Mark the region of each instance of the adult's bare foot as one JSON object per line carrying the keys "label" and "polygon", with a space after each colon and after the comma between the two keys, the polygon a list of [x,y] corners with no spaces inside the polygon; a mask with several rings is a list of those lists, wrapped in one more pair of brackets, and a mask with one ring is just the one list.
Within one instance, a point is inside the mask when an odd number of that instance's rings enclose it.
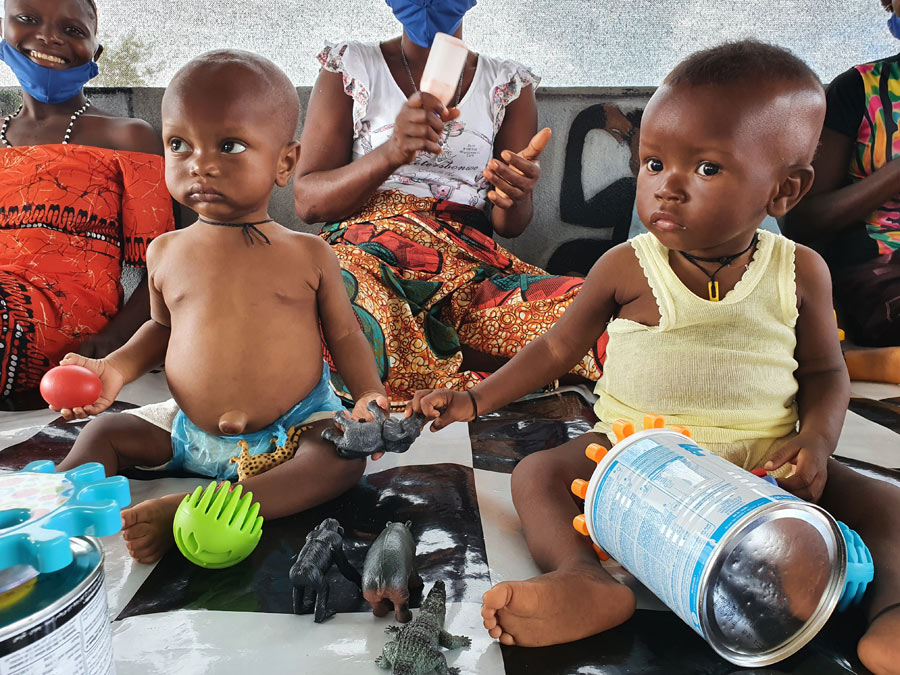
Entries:
{"label": "adult's bare foot", "polygon": [[856,349],[846,351],[844,356],[851,380],[857,380],[896,383],[900,383],[900,347],[890,347],[871,349]]}
{"label": "adult's bare foot", "polygon": [[524,581],[499,583],[483,595],[482,617],[490,635],[504,644],[535,647],[569,642],[602,632],[627,620],[635,610],[635,599],[631,590],[613,579],[598,565],[585,565],[555,571]]}
{"label": "adult's bare foot", "polygon": [[858,644],[858,655],[863,664],[875,675],[895,675],[900,674],[900,642],[896,639],[900,632],[900,603],[892,606],[876,617]]}
{"label": "adult's bare foot", "polygon": [[123,531],[123,538],[131,556],[139,563],[153,563],[160,559],[174,543],[173,532],[173,522],[175,513],[185,494],[173,494],[142,502],[131,508],[122,511]]}

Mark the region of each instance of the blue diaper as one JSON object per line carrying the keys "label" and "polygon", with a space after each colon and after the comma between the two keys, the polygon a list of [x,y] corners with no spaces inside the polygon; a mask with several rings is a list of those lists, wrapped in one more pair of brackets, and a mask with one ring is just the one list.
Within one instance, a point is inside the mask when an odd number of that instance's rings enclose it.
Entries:
{"label": "blue diaper", "polygon": [[288,428],[302,424],[317,413],[338,411],[344,408],[331,388],[328,364],[323,361],[323,371],[320,381],[307,397],[269,426],[254,433],[226,436],[216,436],[201,430],[180,410],[174,419],[171,432],[173,457],[165,469],[183,471],[203,476],[214,477],[218,480],[234,480],[237,476],[237,464],[229,461],[240,453],[239,441],[247,441],[250,456],[267,452],[286,443]]}

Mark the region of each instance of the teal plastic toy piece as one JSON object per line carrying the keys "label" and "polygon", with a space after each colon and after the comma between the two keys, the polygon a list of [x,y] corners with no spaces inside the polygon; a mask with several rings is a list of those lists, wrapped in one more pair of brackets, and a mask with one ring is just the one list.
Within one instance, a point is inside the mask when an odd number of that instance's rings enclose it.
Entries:
{"label": "teal plastic toy piece", "polygon": [[243,488],[237,484],[232,491],[230,482],[224,481],[219,487],[214,480],[204,489],[198,486],[194,492],[183,499],[176,512],[173,525],[175,543],[184,556],[193,563],[204,568],[219,569],[230,567],[245,559],[256,547],[261,537],[263,518],[259,514],[259,503],[252,501],[252,491],[241,496]]}
{"label": "teal plastic toy piece", "polygon": [[870,551],[857,533],[839,520],[838,525],[845,539],[847,551],[847,567],[844,588],[836,609],[841,612],[860,603],[867,587],[874,577],[874,566]]}
{"label": "teal plastic toy piece", "polygon": [[64,473],[55,473],[53,463],[47,459],[28,464],[19,472],[0,473],[0,570],[20,565],[28,565],[40,573],[52,572],[64,568],[73,561],[69,538],[76,536],[108,536],[121,530],[121,508],[129,505],[131,500],[127,478],[120,476],[106,477],[104,467],[98,463],[88,463]]}

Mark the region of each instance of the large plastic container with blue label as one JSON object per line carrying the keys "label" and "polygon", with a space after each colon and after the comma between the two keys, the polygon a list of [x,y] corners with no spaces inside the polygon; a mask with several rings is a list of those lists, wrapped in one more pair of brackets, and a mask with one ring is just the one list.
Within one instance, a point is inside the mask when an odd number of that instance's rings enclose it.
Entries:
{"label": "large plastic container with blue label", "polygon": [[585,524],[593,542],[625,567],[710,644],[716,652],[735,665],[755,667],[769,665],[790,656],[810,640],[828,619],[842,594],[848,551],[836,521],[825,511],[699,447],[690,438],[674,430],[654,429],[639,432],[621,440],[600,460],[585,493]]}
{"label": "large plastic container with blue label", "polygon": [[114,675],[115,671],[103,567],[103,549],[95,537],[113,535],[121,529],[121,508],[131,502],[127,479],[121,476],[105,477],[103,465],[90,463],[64,473],[55,473],[51,461],[29,463],[21,472],[0,472],[0,672],[4,675]]}

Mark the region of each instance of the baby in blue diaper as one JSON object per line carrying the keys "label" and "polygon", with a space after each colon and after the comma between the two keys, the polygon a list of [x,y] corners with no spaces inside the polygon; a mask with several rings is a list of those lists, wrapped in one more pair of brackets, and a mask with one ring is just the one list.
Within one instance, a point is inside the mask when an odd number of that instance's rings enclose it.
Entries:
{"label": "baby in blue diaper", "polygon": [[[113,402],[124,385],[165,360],[166,378],[174,400],[120,414],[103,415],[88,423],[58,470],[67,470],[88,461],[100,461],[111,475],[126,467],[151,467],[188,472],[221,480],[238,478],[246,490],[252,490],[266,519],[289,515],[331,500],[357,483],[366,461],[342,459],[321,435],[341,403],[330,389],[329,368],[323,361],[324,344],[355,400],[354,419],[372,419],[366,406],[373,401],[386,411],[388,404],[370,347],[350,305],[338,263],[328,244],[317,237],[283,228],[267,214],[273,185],[286,186],[301,154],[294,137],[300,111],[297,93],[287,76],[269,60],[247,52],[224,50],[202,55],[181,68],[168,87],[161,103],[167,186],[173,197],[199,214],[196,223],[153,240],[146,251],[151,317],[124,346],[100,360],[68,354],[61,363],[85,366],[101,377],[102,393],[92,406],[60,411],[67,420],[99,414]],[[140,562],[155,562],[173,543],[172,522],[183,493],[145,501],[123,512],[123,536],[133,557]]]}

